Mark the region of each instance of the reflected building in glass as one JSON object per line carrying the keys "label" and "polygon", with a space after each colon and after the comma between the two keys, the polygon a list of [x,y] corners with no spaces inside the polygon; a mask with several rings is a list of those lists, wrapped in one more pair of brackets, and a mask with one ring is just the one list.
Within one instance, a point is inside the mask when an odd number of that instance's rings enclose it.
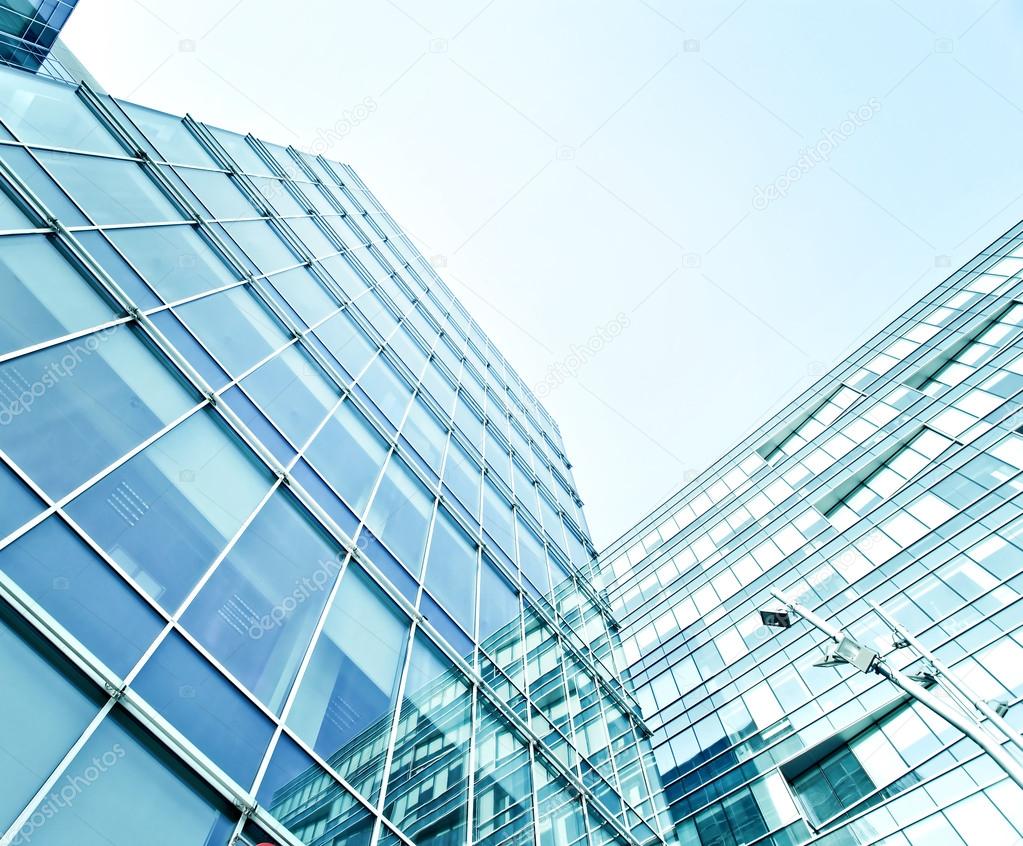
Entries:
{"label": "reflected building in glass", "polygon": [[0,69],[0,281],[0,667],[8,693],[0,702],[0,834],[5,844],[452,844],[587,846],[660,844],[671,827],[659,792],[647,730],[620,676],[623,666],[614,620],[593,582],[594,553],[558,427],[349,166],[14,70]]}
{"label": "reflected building in glass", "polygon": [[823,634],[797,618],[789,629],[764,628],[758,610],[779,607],[769,589],[781,588],[910,672],[925,670],[906,648],[894,649],[891,634],[866,600],[876,602],[903,624],[983,698],[1007,703],[1010,724],[1023,723],[1023,500],[1023,229],[1022,223],[1000,238],[601,554],[602,579],[621,631],[628,672],[652,732],[656,758],[678,840],[687,846],[900,844],[958,846],[1017,844],[1023,836],[1023,795],[979,746],[878,676],[819,666]]}

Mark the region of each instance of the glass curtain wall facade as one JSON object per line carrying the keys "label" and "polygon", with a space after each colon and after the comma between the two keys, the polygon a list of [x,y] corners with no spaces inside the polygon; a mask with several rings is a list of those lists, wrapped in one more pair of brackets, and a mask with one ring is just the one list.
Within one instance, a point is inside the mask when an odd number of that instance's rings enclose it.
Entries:
{"label": "glass curtain wall facade", "polygon": [[1017,844],[1023,836],[1023,796],[978,746],[931,712],[907,701],[888,681],[845,668],[819,668],[823,635],[801,620],[788,629],[764,628],[758,610],[779,607],[768,589],[780,587],[898,665],[920,670],[907,649],[894,650],[890,633],[865,600],[873,600],[895,617],[984,698],[1004,700],[1013,726],[1023,718],[1023,435],[1023,228],[1021,223],[979,255],[604,552],[600,567],[613,614],[621,621],[624,659],[653,736],[655,754],[678,838],[684,845],[721,846],[811,843],[830,846],[873,843],[956,846]]}
{"label": "glass curtain wall facade", "polygon": [[49,53],[78,0],[0,0],[0,62],[31,71],[43,71],[56,76],[62,69],[59,63],[48,63]]}
{"label": "glass curtain wall facade", "polygon": [[645,726],[623,682],[615,624],[594,586],[595,557],[557,425],[351,169],[344,165],[10,69],[0,69],[0,671],[0,842],[14,844],[452,844],[587,846],[658,844],[669,826]]}

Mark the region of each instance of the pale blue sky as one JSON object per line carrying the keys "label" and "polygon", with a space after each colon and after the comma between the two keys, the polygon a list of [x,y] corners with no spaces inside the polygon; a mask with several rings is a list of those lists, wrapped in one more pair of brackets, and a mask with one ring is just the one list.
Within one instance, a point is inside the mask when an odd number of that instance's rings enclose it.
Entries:
{"label": "pale blue sky", "polygon": [[[111,94],[302,148],[322,144],[332,126],[341,129],[325,155],[352,163],[529,383],[540,386],[549,370],[623,313],[625,329],[544,399],[563,431],[595,542],[602,547],[734,444],[758,421],[1023,216],[1023,50],[1023,13],[1015,2],[755,0],[675,3],[664,0],[308,0],[82,0],[65,33],[69,44]],[[373,109],[364,120],[345,123],[363,102]],[[777,183],[792,167],[800,171],[794,182]]]}

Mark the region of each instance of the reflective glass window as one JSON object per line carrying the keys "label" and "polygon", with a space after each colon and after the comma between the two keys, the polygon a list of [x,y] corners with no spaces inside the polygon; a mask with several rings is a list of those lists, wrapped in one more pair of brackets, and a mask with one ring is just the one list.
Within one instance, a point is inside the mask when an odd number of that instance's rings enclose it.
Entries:
{"label": "reflective glass window", "polygon": [[200,411],[76,498],[66,507],[70,515],[132,576],[138,585],[168,610],[173,612],[256,506],[271,484],[269,473],[218,424],[211,413]]}
{"label": "reflective glass window", "polygon": [[162,620],[126,582],[88,547],[58,516],[52,516],[0,552],[0,568],[87,648],[119,675],[125,676],[162,628]]}
{"label": "reflective glass window", "polygon": [[477,558],[477,546],[448,514],[444,508],[438,508],[431,541],[425,580],[425,586],[441,603],[448,612],[470,633],[474,631]]}
{"label": "reflective glass window", "polygon": [[55,497],[62,496],[187,410],[194,402],[193,396],[128,327],[122,325],[0,364],[0,425],[0,445],[37,483]]}
{"label": "reflective glass window", "polygon": [[215,166],[214,161],[188,129],[181,118],[125,101],[118,101],[118,104],[144,133],[166,160],[174,163],[198,165],[209,167]]}
{"label": "reflective glass window", "polygon": [[468,771],[468,751],[471,728],[469,687],[460,673],[420,633],[414,642],[398,720],[398,726],[384,812],[413,842],[464,844],[467,817]]}
{"label": "reflective glass window", "polygon": [[[137,846],[143,842],[155,846],[177,846],[184,843],[208,846],[228,846],[236,816],[199,786],[198,780],[122,712],[115,709],[89,739],[39,808],[51,808],[39,824],[26,831],[25,842],[47,846]],[[68,788],[74,792],[73,801],[66,801]]]}
{"label": "reflective glass window", "polygon": [[269,719],[177,632],[170,632],[138,675],[132,686],[140,695],[235,780],[246,787],[250,785],[269,742],[273,729]]}
{"label": "reflective glass window", "polygon": [[123,152],[111,136],[78,96],[73,87],[37,76],[0,67],[0,102],[3,106],[3,119],[19,139],[25,142],[114,154]]}
{"label": "reflective glass window", "polygon": [[61,253],[49,237],[40,235],[7,236],[0,243],[0,298],[4,304],[0,315],[0,354],[105,322],[116,316],[115,310],[83,277]]}
{"label": "reflective glass window", "polygon": [[342,564],[340,550],[288,495],[278,490],[260,511],[183,615],[182,623],[239,680],[276,712],[282,705],[311,639],[311,635]]}
{"label": "reflective glass window", "polygon": [[296,446],[302,446],[336,403],[340,391],[305,351],[293,344],[265,363],[242,381],[242,385],[252,398]]}
{"label": "reflective glass window", "polygon": [[96,223],[145,223],[182,220],[182,215],[136,162],[54,152],[39,153],[39,158],[69,194]]}
{"label": "reflective glass window", "polygon": [[168,302],[210,290],[237,281],[227,266],[191,226],[167,226],[109,230],[108,236],[156,291]]}
{"label": "reflective glass window", "polygon": [[237,376],[287,342],[288,336],[279,322],[248,288],[234,288],[189,303],[176,309],[179,315],[229,371]]}
{"label": "reflective glass window", "polygon": [[6,613],[0,613],[0,675],[9,694],[0,698],[0,782],[4,786],[0,793],[0,829],[7,829],[84,730],[99,708],[98,703],[78,689],[69,678],[65,667],[58,666],[36,643],[35,638],[24,625],[8,619]]}
{"label": "reflective glass window", "polygon": [[355,513],[362,515],[387,454],[387,444],[351,402],[344,402],[326,424],[308,448],[306,456],[323,476],[345,499]]}
{"label": "reflective glass window", "polygon": [[284,243],[270,224],[263,221],[247,221],[223,224],[225,229],[264,274],[299,264],[300,260]]}
{"label": "reflective glass window", "polygon": [[379,791],[383,761],[408,633],[408,620],[370,581],[354,564],[345,573],[335,604],[330,610],[288,718],[288,724],[344,777],[358,776],[355,784],[373,801]]}
{"label": "reflective glass window", "polygon": [[366,524],[398,557],[412,573],[420,573],[426,541],[427,531],[433,505],[433,497],[404,462],[396,456],[392,455],[366,518]]}

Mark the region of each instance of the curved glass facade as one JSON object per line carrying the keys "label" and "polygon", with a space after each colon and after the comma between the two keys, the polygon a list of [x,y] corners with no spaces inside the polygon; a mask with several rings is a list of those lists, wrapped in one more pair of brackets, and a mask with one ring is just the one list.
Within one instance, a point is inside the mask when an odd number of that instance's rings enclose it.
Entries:
{"label": "curved glass facade", "polygon": [[879,603],[982,698],[1004,702],[1011,725],[1023,718],[1023,436],[1023,228],[1009,231],[603,553],[600,567],[613,613],[621,621],[624,658],[649,725],[677,839],[684,843],[720,846],[783,844],[1017,844],[1023,836],[1023,795],[974,741],[879,677],[844,667],[820,667],[822,634],[800,619],[787,629],[766,628],[758,611],[778,607],[770,588],[782,589],[909,673],[926,669],[909,648],[894,648],[890,631],[867,601]]}
{"label": "curved glass facade", "polygon": [[533,843],[544,846],[662,843],[667,824],[645,726],[624,684],[615,624],[593,585],[594,553],[557,425],[349,166],[15,71],[0,72],[0,631],[7,696],[0,717],[0,834],[4,843],[189,844]]}

